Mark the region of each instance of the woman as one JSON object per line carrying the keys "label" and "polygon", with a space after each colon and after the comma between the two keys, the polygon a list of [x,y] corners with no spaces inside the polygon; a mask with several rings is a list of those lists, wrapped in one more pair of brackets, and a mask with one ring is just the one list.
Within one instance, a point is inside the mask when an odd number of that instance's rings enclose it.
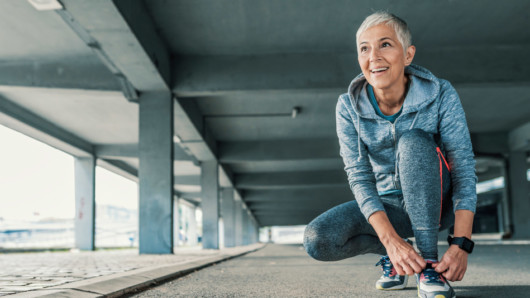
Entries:
{"label": "woman", "polygon": [[[460,281],[466,272],[468,255],[472,250],[471,232],[476,203],[476,179],[472,147],[463,109],[456,91],[449,82],[437,78],[426,69],[411,64],[416,50],[411,44],[411,35],[404,20],[385,12],[377,12],[367,17],[358,29],[357,36],[358,61],[362,71],[350,84],[348,92],[339,97],[336,113],[337,133],[349,183],[356,200],[332,208],[315,219],[307,226],[304,237],[304,246],[309,255],[318,260],[333,261],[368,253],[384,255],[377,265],[382,265],[383,274],[376,284],[376,288],[381,290],[400,289],[406,287],[408,275],[416,274],[419,297],[455,297],[454,291],[446,280]],[[437,247],[438,231],[454,225],[454,240],[439,262]],[[415,237],[419,255],[405,237]]]}

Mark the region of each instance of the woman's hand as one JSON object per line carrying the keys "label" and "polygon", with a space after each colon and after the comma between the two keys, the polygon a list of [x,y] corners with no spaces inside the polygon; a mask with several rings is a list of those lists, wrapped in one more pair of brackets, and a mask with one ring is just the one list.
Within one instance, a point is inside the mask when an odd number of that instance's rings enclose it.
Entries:
{"label": "woman's hand", "polygon": [[445,278],[450,281],[461,281],[463,278],[467,268],[468,253],[461,249],[455,245],[451,245],[442,258],[441,262],[437,264],[433,264],[433,266],[438,273],[442,273]]}
{"label": "woman's hand", "polygon": [[411,245],[401,238],[396,238],[388,242],[385,246],[390,259],[395,269],[399,275],[411,275],[415,273],[420,273],[426,267],[426,263],[424,259],[417,253]]}
{"label": "woman's hand", "polygon": [[[442,274],[448,281],[458,281],[462,280],[467,269],[468,253],[461,249],[456,245],[450,245],[449,248],[443,256],[440,263],[433,266],[437,272]],[[466,237],[471,239],[471,235],[474,215],[474,213],[468,210],[457,210],[455,214],[454,237]]]}
{"label": "woman's hand", "polygon": [[399,275],[411,275],[415,273],[419,273],[426,267],[426,263],[424,259],[416,253],[413,247],[400,237],[396,232],[384,211],[376,211],[369,218],[369,222],[375,230],[381,242],[384,246],[393,265]]}

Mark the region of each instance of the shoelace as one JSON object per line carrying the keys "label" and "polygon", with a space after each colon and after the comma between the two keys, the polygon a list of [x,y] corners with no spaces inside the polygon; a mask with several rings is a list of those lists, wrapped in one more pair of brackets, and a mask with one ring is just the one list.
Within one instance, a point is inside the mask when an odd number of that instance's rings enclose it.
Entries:
{"label": "shoelace", "polygon": [[388,256],[384,256],[375,264],[376,268],[378,266],[382,266],[383,274],[384,276],[388,277],[392,274],[391,273],[393,266]]}
{"label": "shoelace", "polygon": [[424,277],[430,281],[433,282],[438,282],[442,283],[444,282],[441,278],[439,273],[434,270],[431,263],[427,263],[427,267],[426,268],[423,272]]}

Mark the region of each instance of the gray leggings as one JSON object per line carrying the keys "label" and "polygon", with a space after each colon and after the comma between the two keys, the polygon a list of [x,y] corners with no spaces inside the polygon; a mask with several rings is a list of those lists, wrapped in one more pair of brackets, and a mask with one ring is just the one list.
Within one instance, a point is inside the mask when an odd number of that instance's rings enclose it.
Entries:
{"label": "gray leggings", "polygon": [[[454,222],[453,204],[451,198],[450,174],[443,157],[438,153],[436,144],[430,134],[418,129],[414,129],[403,134],[399,140],[397,151],[398,155],[398,169],[403,195],[392,195],[380,196],[387,215],[396,232],[403,238],[415,237],[417,246],[423,258],[428,259],[438,259],[437,251],[438,231],[450,227]],[[313,220],[306,228],[304,235],[304,246],[308,254],[315,259],[325,261],[335,261],[363,254],[372,253],[385,255],[386,251],[375,231],[362,214],[356,201],[350,201],[337,206],[325,212]],[[440,176],[440,163],[443,171]],[[441,198],[443,188],[443,201]]]}

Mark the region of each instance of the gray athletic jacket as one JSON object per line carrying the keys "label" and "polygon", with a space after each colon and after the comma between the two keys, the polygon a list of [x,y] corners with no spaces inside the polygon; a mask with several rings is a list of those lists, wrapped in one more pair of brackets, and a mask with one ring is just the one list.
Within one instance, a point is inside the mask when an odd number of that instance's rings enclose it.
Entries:
{"label": "gray athletic jacket", "polygon": [[400,189],[399,179],[396,175],[396,161],[395,154],[397,142],[404,132],[413,128],[417,128],[438,136],[451,170],[454,210],[464,209],[475,212],[476,204],[476,182],[475,165],[470,137],[463,109],[458,94],[448,81],[436,78],[429,70],[416,65],[405,67],[405,73],[412,79],[403,105],[402,113],[393,124],[377,115],[367,96],[366,88],[367,82],[363,74],[358,75],[350,84],[348,92],[339,97],[336,111],[337,131],[340,147],[340,154],[343,159],[350,187],[366,220],[373,212],[385,210],[378,194],[393,189]]}

